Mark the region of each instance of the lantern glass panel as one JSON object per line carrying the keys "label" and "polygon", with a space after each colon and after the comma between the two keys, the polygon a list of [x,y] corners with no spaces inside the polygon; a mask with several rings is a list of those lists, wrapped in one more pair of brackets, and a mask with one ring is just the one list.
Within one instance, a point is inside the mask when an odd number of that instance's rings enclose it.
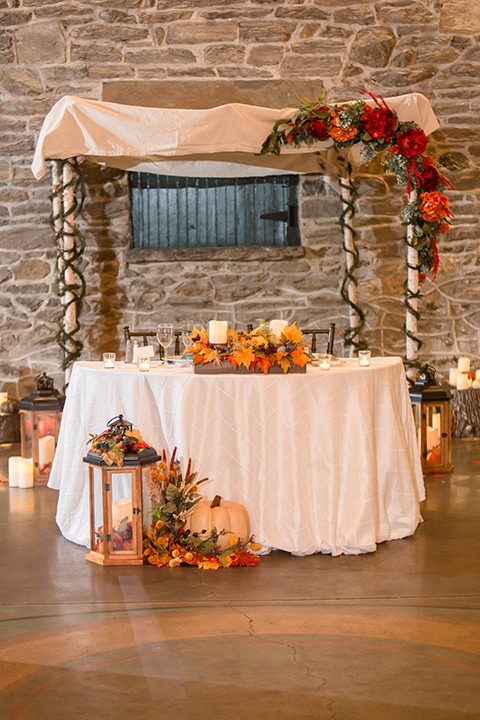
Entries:
{"label": "lantern glass panel", "polygon": [[442,462],[441,449],[442,425],[442,410],[441,406],[428,405],[424,409],[426,413],[426,432],[427,449],[426,465],[438,465]]}
{"label": "lantern glass panel", "polygon": [[26,458],[31,458],[33,451],[33,413],[25,411],[22,412],[23,428],[24,432],[23,439],[22,455]]}
{"label": "lantern glass panel", "polygon": [[135,474],[129,475],[116,474],[112,476],[111,506],[112,528],[112,541],[111,552],[114,553],[134,552],[133,530],[133,510],[134,486]]}

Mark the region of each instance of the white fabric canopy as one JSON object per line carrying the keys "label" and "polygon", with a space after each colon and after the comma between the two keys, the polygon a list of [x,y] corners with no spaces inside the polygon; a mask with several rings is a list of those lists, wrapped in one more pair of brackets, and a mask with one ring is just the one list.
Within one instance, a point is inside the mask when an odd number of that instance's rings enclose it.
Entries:
{"label": "white fabric canopy", "polygon": [[[37,144],[31,171],[38,180],[46,173],[46,159],[65,159],[78,156],[87,156],[100,163],[129,170],[139,170],[173,175],[224,176],[259,175],[266,172],[284,172],[319,173],[318,154],[332,146],[332,140],[314,143],[311,148],[284,148],[280,157],[270,155],[258,156],[262,144],[271,131],[275,122],[282,118],[290,117],[296,112],[295,108],[274,109],[236,103],[201,110],[145,108],[66,96],[57,102],[45,118]],[[385,99],[389,107],[397,112],[400,121],[414,121],[427,135],[439,127],[429,101],[421,94],[414,93]],[[354,148],[351,161],[359,165],[359,150]]]}

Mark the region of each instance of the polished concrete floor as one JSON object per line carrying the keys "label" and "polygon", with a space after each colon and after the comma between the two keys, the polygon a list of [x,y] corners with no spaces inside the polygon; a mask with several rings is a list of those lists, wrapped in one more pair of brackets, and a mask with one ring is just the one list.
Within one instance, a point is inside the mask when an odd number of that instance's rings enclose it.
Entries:
{"label": "polished concrete floor", "polygon": [[[480,720],[480,440],[454,440],[454,470],[450,475],[426,479],[427,499],[421,507],[425,521],[412,538],[381,544],[373,555],[331,557],[327,556],[293,557],[279,551],[263,558],[258,567],[208,571],[187,567],[175,568],[135,567],[103,568],[84,561],[85,549],[63,540],[54,522],[56,493],[48,489],[22,490],[0,486],[1,573],[0,596],[0,720],[72,720],[95,717],[116,720],[205,720],[215,716],[240,720]],[[0,475],[5,472],[7,452],[16,453],[16,448],[0,451]]]}

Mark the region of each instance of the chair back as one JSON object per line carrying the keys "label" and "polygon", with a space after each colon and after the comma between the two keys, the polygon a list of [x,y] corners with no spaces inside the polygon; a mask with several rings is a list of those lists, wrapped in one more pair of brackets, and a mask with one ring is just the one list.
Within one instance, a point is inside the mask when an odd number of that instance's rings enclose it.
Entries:
{"label": "chair back", "polygon": [[[150,331],[142,330],[131,332],[128,326],[124,326],[125,341],[135,338],[142,339],[144,347],[149,344],[148,339],[151,338],[156,339],[156,331]],[[175,341],[174,344],[174,351],[175,355],[180,355],[180,339],[182,334],[182,330],[174,330]],[[162,346],[159,346],[159,352],[161,359],[164,355],[164,350]]]}
{"label": "chair back", "polygon": [[327,335],[327,343],[326,352],[332,355],[334,354],[334,348],[335,330],[336,326],[335,323],[330,323],[328,329],[303,329],[303,333],[306,335],[312,335],[311,351],[313,353],[317,352],[317,335]]}

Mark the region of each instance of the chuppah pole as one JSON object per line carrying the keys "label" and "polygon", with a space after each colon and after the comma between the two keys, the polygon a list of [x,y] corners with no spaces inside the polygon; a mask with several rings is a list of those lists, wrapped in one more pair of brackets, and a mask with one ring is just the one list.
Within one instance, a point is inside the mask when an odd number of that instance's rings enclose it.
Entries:
{"label": "chuppah pole", "polygon": [[[413,225],[409,224],[407,227],[406,239],[407,243],[407,261],[406,306],[406,345],[407,377],[413,379],[416,375],[416,370],[415,365],[418,358],[418,353],[420,345],[420,341],[417,337],[418,315],[419,282],[418,261],[418,252],[413,243],[414,236],[413,229]],[[408,196],[408,202],[414,202],[417,197],[417,192],[413,189]]]}
{"label": "chuppah pole", "polygon": [[[71,339],[66,341],[67,350],[71,352],[75,349],[72,341],[77,324],[75,296],[72,291],[65,289],[75,285],[75,274],[69,261],[73,255],[75,243],[74,228],[74,218],[75,200],[73,179],[74,175],[73,166],[74,159],[72,158],[63,163],[63,191],[62,195],[63,209],[63,237],[61,261],[63,265],[60,282],[63,283],[62,297],[65,308],[63,329],[66,337]],[[65,380],[68,385],[71,371],[71,363],[65,369]]]}
{"label": "chuppah pole", "polygon": [[349,305],[349,319],[348,348],[349,356],[353,357],[355,350],[359,348],[359,333],[362,323],[358,309],[357,286],[355,271],[358,264],[358,252],[355,246],[353,226],[354,202],[352,191],[351,169],[349,163],[346,163],[343,172],[343,176],[339,177],[339,182],[344,210],[342,214],[341,226],[343,231],[344,247],[346,259],[346,276],[342,289],[342,295]]}

